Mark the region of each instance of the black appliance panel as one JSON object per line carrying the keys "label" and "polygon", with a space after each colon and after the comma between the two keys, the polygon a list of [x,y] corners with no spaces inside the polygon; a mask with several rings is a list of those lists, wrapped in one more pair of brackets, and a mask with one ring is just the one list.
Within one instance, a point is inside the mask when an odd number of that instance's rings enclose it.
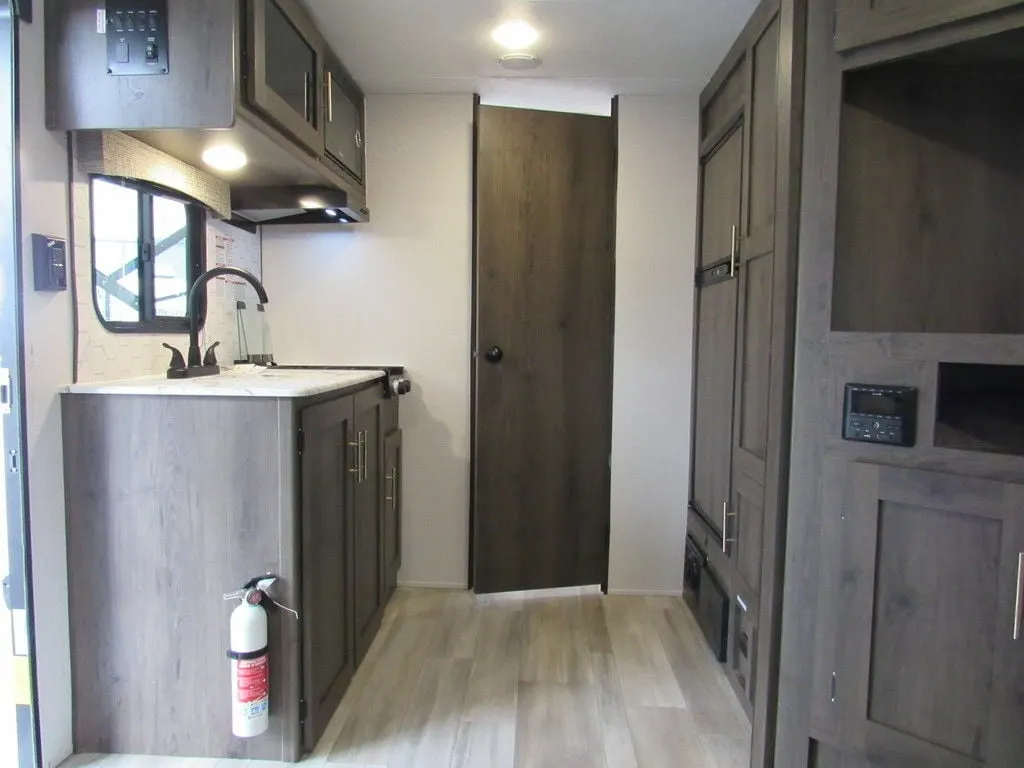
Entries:
{"label": "black appliance panel", "polygon": [[845,389],[843,420],[843,439],[848,440],[911,447],[916,440],[917,388],[849,383]]}

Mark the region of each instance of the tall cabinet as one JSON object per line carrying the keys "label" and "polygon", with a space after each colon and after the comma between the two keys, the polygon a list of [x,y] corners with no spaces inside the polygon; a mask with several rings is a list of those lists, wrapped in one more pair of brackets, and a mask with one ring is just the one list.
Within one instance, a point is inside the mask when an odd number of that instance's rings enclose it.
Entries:
{"label": "tall cabinet", "polygon": [[729,677],[754,722],[753,765],[765,765],[766,742],[774,715],[774,632],[777,617],[779,549],[787,470],[795,266],[795,170],[799,165],[799,132],[794,130],[794,117],[800,109],[804,3],[764,0],[702,94],[700,163],[701,181],[697,262],[693,448],[688,530],[698,544],[707,542],[707,567],[728,594],[728,646],[725,663]]}
{"label": "tall cabinet", "polygon": [[[780,666],[780,710],[775,737],[774,764],[796,768],[1016,768],[1024,762],[1024,294],[1020,213],[1024,206],[1024,110],[1009,96],[1024,89],[1024,3],[995,0],[822,1],[809,5],[795,400]],[[843,440],[844,390],[850,383],[917,389],[916,437],[906,446]]]}

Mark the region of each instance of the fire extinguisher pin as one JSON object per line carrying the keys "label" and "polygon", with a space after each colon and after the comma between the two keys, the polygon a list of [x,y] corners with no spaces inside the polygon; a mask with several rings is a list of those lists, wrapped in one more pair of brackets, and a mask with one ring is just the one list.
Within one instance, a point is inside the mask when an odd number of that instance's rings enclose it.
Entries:
{"label": "fire extinguisher pin", "polygon": [[252,600],[256,593],[265,598],[279,608],[291,614],[298,620],[299,616],[297,611],[276,601],[269,593],[269,589],[277,579],[274,575],[260,579],[252,579],[241,589],[224,594],[223,599],[227,601],[234,600],[241,600],[257,604],[261,601],[260,599]]}

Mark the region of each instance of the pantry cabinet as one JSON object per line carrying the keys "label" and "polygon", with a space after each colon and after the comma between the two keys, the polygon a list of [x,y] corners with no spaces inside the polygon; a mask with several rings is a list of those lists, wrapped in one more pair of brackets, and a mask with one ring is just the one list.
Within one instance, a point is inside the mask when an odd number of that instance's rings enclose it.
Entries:
{"label": "pantry cabinet", "polygon": [[699,230],[697,244],[694,414],[689,529],[704,533],[708,566],[729,597],[728,655],[724,668],[753,721],[752,766],[764,765],[772,725],[778,589],[780,585],[779,558],[788,464],[788,415],[794,327],[796,260],[795,226],[798,195],[792,173],[799,164],[800,135],[792,129],[800,90],[803,3],[763,1],[701,95]]}

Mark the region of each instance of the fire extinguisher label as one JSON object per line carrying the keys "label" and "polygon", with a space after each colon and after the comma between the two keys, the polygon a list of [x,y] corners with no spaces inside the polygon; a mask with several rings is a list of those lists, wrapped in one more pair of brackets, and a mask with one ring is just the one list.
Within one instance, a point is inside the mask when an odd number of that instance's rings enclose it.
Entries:
{"label": "fire extinguisher label", "polygon": [[269,687],[269,655],[264,655],[255,659],[237,661],[237,694],[239,703],[245,705],[254,705],[246,708],[246,714],[251,717],[266,712]]}

